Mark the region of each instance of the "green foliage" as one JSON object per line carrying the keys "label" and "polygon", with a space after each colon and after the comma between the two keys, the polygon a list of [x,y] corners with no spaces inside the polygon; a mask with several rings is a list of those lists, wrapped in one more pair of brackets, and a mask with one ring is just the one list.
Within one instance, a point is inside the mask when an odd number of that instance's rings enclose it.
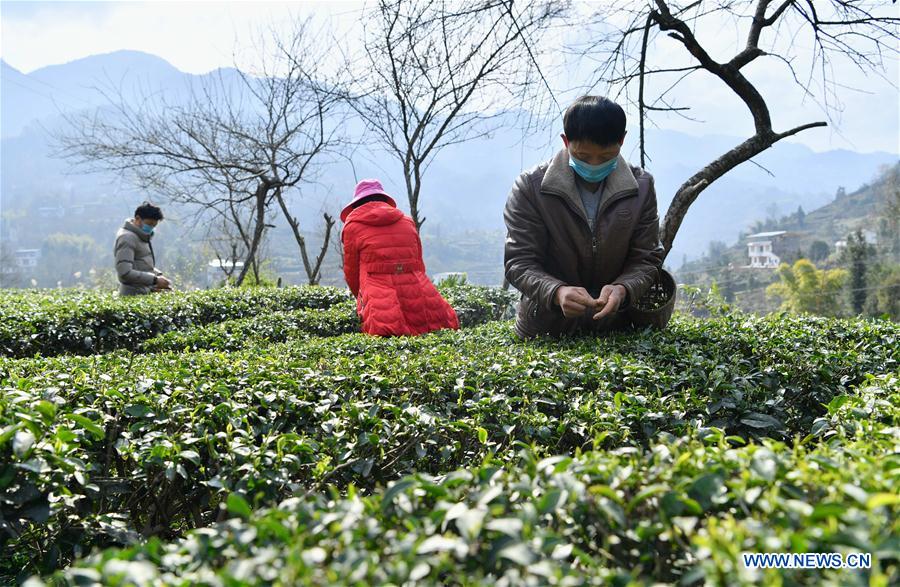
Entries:
{"label": "green foliage", "polygon": [[458,273],[454,273],[444,278],[435,284],[440,287],[451,287],[459,285],[463,285],[467,283],[467,278],[465,274]]}
{"label": "green foliage", "polygon": [[[649,584],[654,581],[739,585],[775,584],[884,585],[897,578],[896,537],[900,531],[900,503],[896,491],[899,441],[887,424],[900,422],[900,399],[896,377],[870,381],[857,398],[846,398],[814,434],[787,444],[771,440],[748,444],[715,428],[690,429],[681,438],[663,433],[646,447],[623,446],[570,456],[541,457],[530,445],[515,442],[506,461],[489,457],[471,467],[436,476],[420,473],[404,477],[367,496],[350,487],[345,495],[335,490],[287,499],[275,507],[251,513],[244,500],[227,501],[236,518],[168,544],[155,539],[142,546],[104,551],[53,577],[50,584],[118,584],[123,576],[163,585],[202,584],[400,584],[423,581],[445,584]],[[799,552],[874,552],[873,568],[865,574],[844,570],[781,570],[751,571],[743,567],[741,552],[769,552],[776,550]],[[862,417],[868,400],[876,400],[878,419]],[[813,443],[815,437],[827,438],[829,442]]]}
{"label": "green foliage", "polygon": [[350,298],[348,291],[330,287],[293,287],[280,289],[226,289],[184,293],[180,292],[121,298],[113,294],[67,290],[35,291],[0,290],[0,354],[15,357],[24,357],[37,355],[52,356],[65,353],[90,354],[135,347],[142,342],[163,333],[188,327],[248,317],[273,310],[324,309]]}
{"label": "green foliage", "polygon": [[842,314],[841,291],[847,279],[847,271],[841,269],[825,270],[818,269],[808,259],[800,259],[792,266],[782,263],[778,269],[781,281],[767,287],[767,296],[782,298],[782,309],[793,312],[814,314],[826,316],[837,316]]}
{"label": "green foliage", "polygon": [[[842,585],[859,578],[841,571],[769,571],[752,574],[740,564],[740,551],[860,550],[877,554],[865,584],[887,584],[898,577],[896,494],[900,416],[900,324],[786,315],[761,318],[731,312],[714,298],[712,319],[675,316],[667,329],[590,338],[520,341],[509,322],[492,321],[507,314],[514,294],[484,287],[440,286],[468,328],[416,337],[379,338],[357,333],[354,300],[334,288],[238,289],[124,300],[80,293],[2,294],[0,310],[8,341],[35,331],[46,356],[0,358],[0,582],[21,581],[36,572],[52,584],[483,584],[650,584],[654,581],[720,584],[768,583]],[[109,346],[62,355],[73,335],[42,333],[46,325],[76,324],[77,319],[117,331]]]}
{"label": "green foliage", "polygon": [[870,274],[870,282],[874,284],[874,289],[870,291],[866,301],[865,314],[869,316],[880,317],[900,322],[900,265],[881,264],[873,267]]}
{"label": "green foliage", "polygon": [[[866,382],[866,373],[898,368],[896,324],[728,315],[713,320],[674,319],[668,330],[631,335],[524,343],[515,338],[508,323],[495,323],[469,330],[436,332],[425,337],[382,339],[354,333],[334,338],[308,337],[272,345],[259,338],[239,351],[139,354],[124,350],[105,355],[7,360],[0,362],[0,463],[0,499],[15,539],[6,535],[10,569],[52,570],[96,546],[137,543],[142,537],[172,538],[230,516],[248,517],[246,510],[268,506],[295,493],[318,495],[328,488],[377,494],[389,483],[411,473],[438,475],[484,461],[514,462],[521,441],[540,459],[557,454],[573,456],[593,448],[615,454],[617,449],[648,450],[662,437],[689,435],[691,430],[712,427],[746,438],[787,440],[808,434],[833,398],[853,395],[853,386]],[[296,317],[287,312],[272,323]]]}
{"label": "green foliage", "polygon": [[849,294],[851,309],[856,316],[862,314],[868,295],[868,288],[869,282],[867,276],[871,262],[875,255],[875,248],[867,243],[861,229],[849,235],[847,239],[847,246],[845,251],[846,263],[849,267]]}
{"label": "green foliage", "polygon": [[161,334],[143,343],[142,348],[143,352],[157,352],[169,350],[180,350],[193,351],[204,349],[227,351],[314,336],[333,336],[360,331],[360,325],[353,300],[349,300],[325,309],[305,309],[290,311],[275,311],[247,318],[225,321]]}
{"label": "green foliage", "polygon": [[513,316],[512,305],[518,297],[517,292],[509,291],[498,288],[471,285],[451,281],[439,283],[438,288],[441,294],[451,305],[454,309],[460,322],[461,327],[467,327]]}
{"label": "green foliage", "polygon": [[809,259],[813,262],[818,262],[823,261],[830,255],[830,248],[827,242],[820,240],[814,240],[810,246],[809,251]]}
{"label": "green foliage", "polygon": [[[0,290],[0,356],[22,357],[104,353],[123,348],[134,349],[143,343],[155,339],[148,348],[189,348],[196,337],[200,348],[237,348],[236,343],[204,345],[201,340],[209,341],[219,333],[224,337],[247,336],[257,340],[266,340],[267,331],[280,341],[301,333],[329,335],[358,330],[355,306],[347,290],[323,286],[302,286],[282,288],[229,288],[187,293],[180,292],[121,298],[113,294],[67,290],[39,291]],[[501,318],[507,311],[514,298],[512,293],[480,286],[456,285],[441,288],[441,292],[456,310],[462,326],[466,327]],[[170,338],[156,338],[174,331]],[[328,314],[316,312],[333,308]],[[290,313],[300,310],[311,310],[306,313]],[[260,316],[256,321],[248,319]]]}

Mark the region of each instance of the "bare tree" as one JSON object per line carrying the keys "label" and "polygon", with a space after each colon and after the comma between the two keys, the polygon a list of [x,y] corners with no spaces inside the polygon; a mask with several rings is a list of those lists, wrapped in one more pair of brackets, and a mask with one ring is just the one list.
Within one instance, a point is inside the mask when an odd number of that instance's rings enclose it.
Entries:
{"label": "bare tree", "polygon": [[[643,3],[613,2],[596,13],[596,24],[607,32],[614,23],[624,23],[577,50],[598,63],[597,82],[607,84],[639,109],[641,165],[645,165],[644,121],[661,110],[683,114],[690,108],[673,103],[669,94],[689,76],[701,71],[711,75],[740,98],[753,118],[755,133],[699,170],[679,187],[662,222],[661,238],[667,254],[688,209],[703,190],[737,165],[746,162],[781,140],[811,128],[828,125],[826,121],[813,121],[780,132],[773,129],[769,105],[782,96],[765,96],[745,74],[745,68],[756,60],[765,59],[781,62],[807,97],[813,98],[812,81],[821,81],[823,111],[828,113],[841,83],[833,77],[832,62],[843,58],[864,71],[884,76],[884,58],[896,58],[899,19],[887,3],[865,0],[741,0],[677,2],[669,0],[649,0]],[[724,59],[712,57],[725,27],[714,30],[701,26],[710,18],[733,23],[745,36],[744,45]],[[651,49],[661,33],[678,42],[684,51],[680,56],[665,54],[666,63],[654,64]],[[811,71],[802,77],[793,64],[808,58]],[[665,80],[660,91],[650,94],[650,80]],[[678,57],[686,58],[684,64],[677,62]]]}
{"label": "bare tree", "polygon": [[379,0],[376,7],[364,16],[366,24],[365,53],[351,105],[365,122],[376,143],[385,149],[401,164],[412,218],[418,228],[424,223],[420,203],[424,172],[441,148],[489,134],[498,115],[526,91],[534,80],[534,50],[548,25],[565,11],[565,3],[544,1],[513,4],[512,0],[483,0],[467,5],[436,0]]}
{"label": "bare tree", "polygon": [[[244,264],[234,282],[239,285],[251,269],[258,277],[260,244],[271,223],[266,219],[276,204],[288,220],[304,261],[310,283],[318,283],[320,263],[311,263],[298,218],[290,213],[285,193],[313,179],[324,153],[340,144],[342,94],[339,79],[327,78],[321,66],[329,50],[307,20],[298,23],[292,36],[285,42],[277,41],[271,57],[262,44],[259,71],[223,70],[203,80],[186,101],[169,102],[165,98],[149,97],[139,104],[129,104],[120,90],[117,95],[107,92],[110,109],[69,117],[69,128],[57,137],[61,153],[77,163],[100,169],[129,172],[141,187],[161,194],[165,199],[193,206],[199,217],[216,216],[231,226],[243,242]],[[323,257],[330,241],[324,239],[319,257]]]}
{"label": "bare tree", "polygon": [[[244,225],[244,216],[233,212],[233,216],[215,214],[209,221],[201,223],[207,227],[205,241],[209,245],[217,259],[219,269],[224,276],[226,283],[233,283],[236,278],[235,272],[238,267],[238,259],[247,259],[247,253],[251,244],[250,236]],[[236,206],[231,205],[232,212]],[[260,257],[256,255],[254,262]]]}

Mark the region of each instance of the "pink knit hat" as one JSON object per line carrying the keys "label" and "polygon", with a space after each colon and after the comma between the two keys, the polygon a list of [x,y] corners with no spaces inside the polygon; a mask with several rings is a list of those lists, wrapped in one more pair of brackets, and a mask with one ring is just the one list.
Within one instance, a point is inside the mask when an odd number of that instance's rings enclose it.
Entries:
{"label": "pink knit hat", "polygon": [[382,195],[386,197],[391,206],[396,207],[396,203],[391,196],[386,193],[380,181],[373,179],[364,179],[357,184],[354,196],[350,203],[345,206],[341,211],[340,218],[342,222],[346,222],[347,217],[353,209],[353,205],[362,199],[374,195]]}

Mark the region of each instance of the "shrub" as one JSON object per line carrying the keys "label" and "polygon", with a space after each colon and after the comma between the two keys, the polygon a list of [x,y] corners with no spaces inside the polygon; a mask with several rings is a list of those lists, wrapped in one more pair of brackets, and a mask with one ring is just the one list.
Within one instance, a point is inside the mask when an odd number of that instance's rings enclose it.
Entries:
{"label": "shrub", "polygon": [[[685,584],[814,584],[818,585],[887,584],[900,572],[893,542],[900,528],[900,502],[896,494],[896,459],[883,460],[900,449],[897,435],[876,426],[871,435],[841,433],[834,443],[810,446],[807,442],[747,444],[716,429],[699,429],[679,438],[664,434],[647,449],[627,446],[573,456],[538,457],[530,446],[520,445],[514,458],[504,463],[488,458],[483,463],[435,477],[420,473],[399,480],[368,497],[350,487],[345,496],[335,491],[291,498],[270,509],[255,512],[235,493],[224,506],[236,517],[167,544],[155,539],[141,546],[99,553],[52,577],[50,584],[117,584],[125,578],[141,577],[156,584],[403,584],[421,582],[448,585],[483,584],[648,584],[661,581]],[[872,570],[747,570],[739,553],[772,551],[874,553]],[[895,419],[900,411],[895,392],[890,407]]]}
{"label": "shrub", "polygon": [[6,522],[4,572],[25,568],[49,571],[97,546],[131,543],[149,536],[172,538],[231,514],[219,505],[240,499],[254,509],[271,505],[296,492],[315,494],[329,487],[368,494],[409,473],[440,475],[490,458],[501,463],[514,460],[519,441],[529,444],[536,458],[626,447],[644,451],[668,436],[688,435],[691,429],[715,427],[754,442],[824,434],[821,422],[835,398],[856,396],[852,386],[870,384],[866,374],[896,371],[898,326],[891,323],[781,317],[762,319],[730,314],[713,320],[674,319],[667,331],[525,343],[515,338],[509,323],[493,323],[473,329],[387,339],[355,334],[329,338],[309,337],[280,344],[248,345],[240,351],[139,354],[124,350],[105,355],[0,360],[0,498]]}
{"label": "shrub", "polygon": [[[174,331],[182,333],[150,344],[147,348],[165,348],[168,340],[174,345],[178,340],[195,335],[200,338],[243,332],[255,325],[272,331],[279,342],[292,332],[327,335],[351,331],[356,316],[348,290],[322,286],[225,289],[124,298],[109,294],[56,290],[44,292],[0,290],[0,356],[15,357],[98,354],[122,348],[135,349],[146,341]],[[502,317],[513,296],[504,290],[470,285],[458,285],[441,290],[456,309],[463,327],[469,327]],[[335,312],[316,316],[313,310],[325,311],[335,307]],[[285,313],[309,309],[309,312],[288,317]],[[248,320],[234,325],[216,326],[233,320]],[[305,330],[296,320],[314,325]],[[292,331],[288,324],[293,318],[295,326]],[[327,324],[330,320],[334,321],[334,329]],[[258,317],[257,322],[247,319]]]}

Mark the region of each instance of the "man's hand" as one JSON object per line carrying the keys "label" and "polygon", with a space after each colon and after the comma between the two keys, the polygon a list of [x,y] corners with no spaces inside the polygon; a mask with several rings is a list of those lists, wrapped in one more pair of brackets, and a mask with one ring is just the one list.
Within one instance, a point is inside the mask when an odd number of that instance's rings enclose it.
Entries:
{"label": "man's hand", "polygon": [[595,301],[597,307],[602,309],[593,316],[593,320],[599,320],[615,312],[626,298],[627,292],[624,286],[617,284],[613,285],[607,285],[602,288],[600,295]]}
{"label": "man's hand", "polygon": [[589,308],[595,308],[597,303],[583,287],[563,286],[556,291],[556,301],[562,310],[565,317],[572,318],[584,315],[585,311]]}
{"label": "man's hand", "polygon": [[167,290],[171,289],[171,281],[165,277],[160,274],[157,278],[157,282],[155,286],[154,285],[154,290],[158,291],[163,290]]}

